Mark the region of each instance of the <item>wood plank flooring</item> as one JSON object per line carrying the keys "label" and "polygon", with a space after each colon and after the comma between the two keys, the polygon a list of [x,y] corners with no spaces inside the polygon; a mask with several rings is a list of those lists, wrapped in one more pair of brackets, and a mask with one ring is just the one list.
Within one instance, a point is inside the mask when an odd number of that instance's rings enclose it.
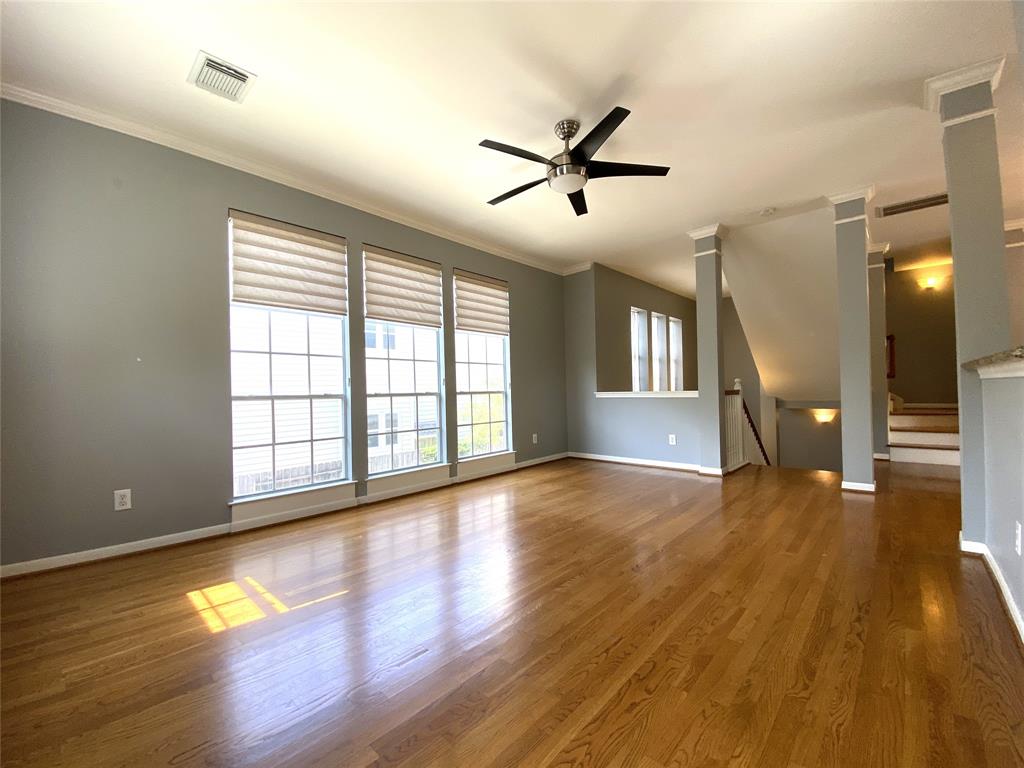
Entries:
{"label": "wood plank flooring", "polygon": [[835,473],[749,467],[721,481],[668,471],[567,459],[501,476],[264,530],[2,582],[2,762],[4,766],[325,766],[414,766],[418,768],[505,766],[715,767],[924,766],[1024,766],[1024,656],[984,562],[958,553],[958,484],[946,467],[880,467],[880,494],[841,494]]}

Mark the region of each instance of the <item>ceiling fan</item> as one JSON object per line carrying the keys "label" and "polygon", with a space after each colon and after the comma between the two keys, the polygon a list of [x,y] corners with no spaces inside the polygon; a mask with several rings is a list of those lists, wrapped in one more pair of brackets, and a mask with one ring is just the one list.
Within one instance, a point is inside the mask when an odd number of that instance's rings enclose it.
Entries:
{"label": "ceiling fan", "polygon": [[594,155],[630,113],[628,109],[616,106],[571,150],[569,144],[579,131],[580,123],[573,119],[559,120],[554,129],[556,136],[564,142],[564,150],[549,159],[526,150],[490,140],[481,141],[480,146],[492,149],[546,165],[546,177],[524,184],[487,202],[491,205],[495,205],[547,181],[551,189],[567,195],[577,216],[588,213],[583,188],[589,179],[630,176],[666,176],[670,167],[593,160]]}

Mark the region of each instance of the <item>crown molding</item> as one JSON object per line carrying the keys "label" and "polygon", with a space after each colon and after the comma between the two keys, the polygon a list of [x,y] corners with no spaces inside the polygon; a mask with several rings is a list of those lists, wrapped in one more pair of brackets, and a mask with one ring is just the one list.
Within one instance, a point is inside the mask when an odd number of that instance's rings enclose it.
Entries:
{"label": "crown molding", "polygon": [[561,276],[567,276],[588,270],[593,266],[593,261],[587,261],[585,262],[581,262],[564,268],[561,272]]}
{"label": "crown molding", "polygon": [[1006,57],[1004,56],[970,65],[956,70],[929,78],[924,83],[924,107],[930,111],[938,111],[939,103],[942,95],[985,82],[991,82],[991,89],[995,91],[1000,81]]}
{"label": "crown molding", "polygon": [[688,231],[687,235],[694,240],[712,236],[717,236],[721,237],[725,235],[726,229],[721,223],[716,223]]}
{"label": "crown molding", "polygon": [[113,115],[7,83],[1,83],[0,91],[1,98],[84,122],[179,151],[359,210],[363,212],[515,262],[558,275],[562,274],[561,267],[510,251],[498,248],[453,231],[440,227],[346,196],[336,189],[311,182],[268,164],[240,156],[226,153],[169,131],[120,118]]}
{"label": "crown molding", "polygon": [[866,187],[851,190],[847,192],[834,194],[825,196],[833,206],[859,199],[864,199],[867,204],[875,195],[875,187],[873,184]]}

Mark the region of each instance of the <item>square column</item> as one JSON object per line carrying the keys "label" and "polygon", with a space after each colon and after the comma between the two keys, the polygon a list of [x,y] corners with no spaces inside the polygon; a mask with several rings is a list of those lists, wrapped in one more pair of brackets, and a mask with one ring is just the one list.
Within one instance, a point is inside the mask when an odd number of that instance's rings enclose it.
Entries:
{"label": "square column", "polygon": [[838,290],[841,419],[843,469],[842,489],[873,493],[875,489],[873,458],[874,446],[871,346],[871,326],[868,279],[868,258],[867,203],[873,196],[873,187],[829,198],[834,207]]}
{"label": "square column", "polygon": [[725,461],[724,357],[721,334],[722,277],[721,265],[722,253],[721,235],[725,232],[719,223],[687,233],[695,242],[697,325],[698,386],[700,409],[700,474],[724,475]]}
{"label": "square column", "polygon": [[981,380],[975,371],[963,370],[962,363],[1011,348],[1011,341],[1003,210],[993,94],[1004,66],[1001,58],[928,79],[925,84],[926,107],[938,111],[942,126],[952,245],[961,458],[961,506],[963,539],[984,542],[986,534],[985,462]]}
{"label": "square column", "polygon": [[871,363],[873,445],[874,459],[889,459],[888,437],[888,390],[886,348],[886,334],[887,328],[885,282],[885,263],[884,258],[889,249],[889,243],[868,246],[868,263]]}

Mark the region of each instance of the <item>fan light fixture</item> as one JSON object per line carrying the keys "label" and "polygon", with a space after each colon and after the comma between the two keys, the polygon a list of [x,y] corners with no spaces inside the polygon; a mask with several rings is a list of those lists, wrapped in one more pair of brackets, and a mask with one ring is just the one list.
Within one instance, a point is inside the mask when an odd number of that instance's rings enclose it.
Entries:
{"label": "fan light fixture", "polygon": [[555,125],[554,134],[564,142],[563,151],[550,158],[516,147],[489,140],[481,141],[481,146],[548,166],[545,177],[524,184],[489,201],[489,205],[496,205],[547,181],[551,189],[567,196],[577,217],[588,212],[583,190],[589,179],[630,176],[665,176],[669,171],[669,167],[613,162],[595,161],[593,156],[629,114],[629,110],[616,106],[574,147],[570,148],[569,143],[579,131],[580,123],[574,119],[563,119]]}

